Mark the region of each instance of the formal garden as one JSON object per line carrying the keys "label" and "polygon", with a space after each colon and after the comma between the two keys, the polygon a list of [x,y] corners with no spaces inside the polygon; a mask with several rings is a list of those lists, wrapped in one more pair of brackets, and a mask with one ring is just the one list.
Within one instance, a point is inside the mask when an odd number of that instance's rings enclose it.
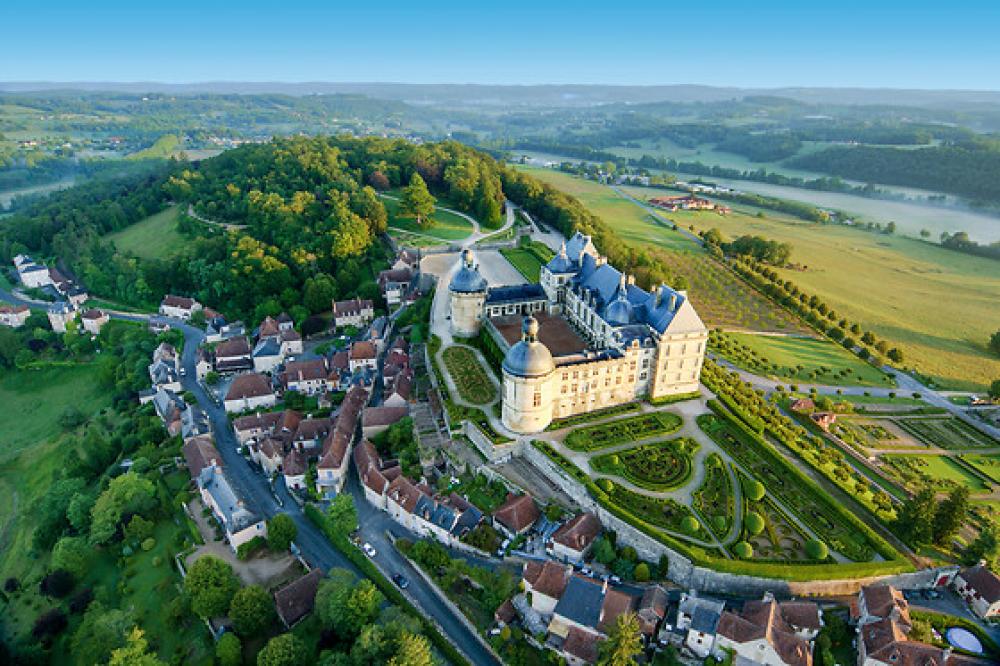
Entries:
{"label": "formal garden", "polygon": [[[805,548],[808,538],[782,510],[769,498],[765,496],[760,501],[752,502],[747,498],[741,541],[749,545],[754,558],[786,562],[803,561],[808,559]],[[730,549],[735,551],[739,541]],[[746,552],[744,547],[739,550]]]}
{"label": "formal garden", "polygon": [[664,491],[683,486],[690,477],[692,469],[692,456],[698,447],[697,442],[688,438],[678,438],[643,445],[613,453],[595,456],[589,462],[592,469],[598,472],[621,477],[642,488],[653,491]]}
{"label": "formal garden", "polygon": [[462,346],[449,346],[444,351],[442,355],[447,369],[461,397],[468,402],[477,405],[485,405],[495,401],[497,393],[493,383],[473,351],[469,348]]}
{"label": "formal garden", "polygon": [[713,453],[706,457],[704,464],[706,472],[705,478],[702,484],[693,495],[693,508],[707,521],[709,529],[720,539],[724,539],[729,533],[733,525],[736,507],[730,475],[726,463],[719,454]]}
{"label": "formal garden", "polygon": [[632,515],[651,525],[676,533],[707,542],[711,538],[706,530],[688,507],[670,498],[653,497],[632,491],[607,479],[601,479],[596,483],[605,492],[612,503]]}
{"label": "formal garden", "polygon": [[675,414],[663,412],[654,412],[577,429],[568,434],[565,440],[566,446],[576,451],[594,451],[617,445],[675,432],[682,426],[682,419]]}
{"label": "formal garden", "polygon": [[949,417],[915,418],[896,418],[891,421],[902,430],[928,446],[937,447],[948,450],[957,450],[981,448],[1000,448],[1000,443],[978,430],[955,417]]}
{"label": "formal garden", "polygon": [[976,455],[966,455],[960,456],[961,460],[976,469],[981,473],[988,477],[995,483],[1000,484],[1000,455]]}
{"label": "formal garden", "polygon": [[989,490],[989,484],[973,469],[969,469],[960,462],[944,455],[933,455],[919,454],[913,455],[895,454],[881,456],[882,470],[889,478],[905,488],[916,489],[928,486],[936,491],[945,491],[960,485],[965,486],[973,493],[980,493]]}

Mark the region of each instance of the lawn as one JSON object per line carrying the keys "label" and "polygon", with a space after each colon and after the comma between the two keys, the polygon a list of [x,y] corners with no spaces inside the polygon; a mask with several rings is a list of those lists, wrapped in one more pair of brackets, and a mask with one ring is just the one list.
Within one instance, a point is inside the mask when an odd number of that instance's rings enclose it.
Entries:
{"label": "lawn", "polygon": [[444,241],[455,241],[464,239],[472,233],[473,228],[470,222],[463,217],[447,211],[437,209],[432,217],[433,224],[426,228],[418,225],[414,217],[402,213],[399,208],[399,200],[387,197],[382,197],[382,201],[386,208],[388,215],[388,225],[390,229],[395,229],[431,237]]}
{"label": "lawn", "polygon": [[698,449],[698,443],[686,437],[639,446],[615,453],[596,456],[589,461],[591,467],[598,472],[619,476],[644,489],[655,491],[664,491],[682,486],[689,480],[692,469],[691,455]]}
{"label": "lawn", "polygon": [[532,242],[529,244],[520,246],[516,248],[504,248],[499,251],[523,277],[530,282],[539,283],[541,267],[551,259],[554,254],[547,246],[538,242]]}
{"label": "lawn", "polygon": [[974,467],[1000,485],[1000,455],[967,455],[962,457],[962,460]]}
{"label": "lawn", "polygon": [[143,259],[159,259],[171,256],[183,245],[184,238],[177,230],[177,222],[181,213],[181,206],[173,206],[133,224],[120,231],[107,235],[105,239],[113,242],[119,251],[131,253]]}
{"label": "lawn", "polygon": [[478,405],[484,405],[493,402],[496,398],[496,390],[485,370],[471,349],[459,346],[452,346],[444,349],[443,356],[446,367],[456,386],[461,397],[470,403]]}
{"label": "lawn", "polygon": [[931,243],[898,236],[878,234],[844,226],[809,223],[769,212],[758,218],[748,207],[734,205],[734,212],[726,217],[710,212],[680,211],[669,216],[683,227],[703,231],[715,227],[728,239],[750,233],[793,245],[791,260],[796,268],[778,269],[781,277],[798,285],[805,292],[819,297],[842,316],[859,323],[903,350],[907,365],[912,365],[944,386],[962,390],[980,391],[1000,374],[1000,360],[988,353],[985,344],[999,320],[982,314],[993,311],[1000,298],[1000,262],[952,251]]}
{"label": "lawn", "polygon": [[602,449],[659,435],[668,434],[679,429],[682,424],[681,418],[675,414],[664,412],[656,412],[612,421],[573,430],[565,437],[565,445],[573,450],[590,451]]}
{"label": "lawn", "polygon": [[890,377],[833,342],[823,339],[803,337],[760,335],[741,333],[712,334],[712,348],[729,361],[748,371],[794,382],[834,385],[893,386],[894,382]]}
{"label": "lawn", "polygon": [[684,277],[688,283],[688,291],[702,320],[710,327],[760,331],[804,332],[808,330],[792,315],[749,287],[728,269],[709,257],[699,244],[684,233],[672,229],[672,223],[658,213],[654,215],[642,206],[601,184],[549,169],[518,167],[541,180],[577,197],[592,212],[609,224],[625,242],[638,249],[655,246],[671,251],[663,256],[671,272]]}
{"label": "lawn", "polygon": [[946,456],[930,455],[914,455],[895,454],[882,456],[887,472],[898,480],[901,486],[910,488],[921,485],[928,485],[940,491],[952,485],[965,485],[974,493],[987,491],[988,487],[983,481]]}

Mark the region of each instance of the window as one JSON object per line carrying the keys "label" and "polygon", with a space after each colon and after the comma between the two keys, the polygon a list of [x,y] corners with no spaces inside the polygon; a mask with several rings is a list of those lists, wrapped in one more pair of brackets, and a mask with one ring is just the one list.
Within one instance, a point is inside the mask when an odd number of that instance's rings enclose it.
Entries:
{"label": "window", "polygon": [[561,390],[561,394],[565,395],[567,393],[567,389],[566,385],[562,385]]}
{"label": "window", "polygon": [[644,358],[642,364],[642,368],[644,368],[644,369],[649,367],[649,360],[648,358]]}
{"label": "window", "polygon": [[541,392],[536,390],[534,393],[533,400],[533,406],[535,407],[539,407],[541,403]]}

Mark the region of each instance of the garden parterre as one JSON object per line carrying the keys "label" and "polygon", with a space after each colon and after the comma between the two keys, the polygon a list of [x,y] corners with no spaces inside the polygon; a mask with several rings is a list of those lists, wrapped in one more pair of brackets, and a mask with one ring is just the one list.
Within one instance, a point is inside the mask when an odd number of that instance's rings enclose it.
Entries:
{"label": "garden parterre", "polygon": [[655,412],[617,420],[577,429],[568,434],[565,440],[566,446],[574,450],[583,451],[594,451],[629,442],[633,442],[659,435],[673,433],[682,426],[682,419],[675,414],[664,412]]}
{"label": "garden parterre", "polygon": [[686,437],[638,446],[615,453],[596,456],[589,461],[592,468],[596,471],[619,476],[642,488],[654,491],[663,491],[682,486],[690,477],[692,469],[692,456],[698,447],[698,443]]}
{"label": "garden parterre", "polygon": [[444,361],[448,371],[452,378],[461,397],[468,402],[479,405],[489,404],[496,399],[496,389],[472,350],[461,346],[450,346],[444,350],[443,355]]}

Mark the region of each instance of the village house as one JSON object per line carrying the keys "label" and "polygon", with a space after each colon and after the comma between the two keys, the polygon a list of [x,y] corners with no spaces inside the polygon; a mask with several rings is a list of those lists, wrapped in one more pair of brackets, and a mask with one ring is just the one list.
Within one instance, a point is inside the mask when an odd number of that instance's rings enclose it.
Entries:
{"label": "village house", "polygon": [[159,314],[169,317],[180,319],[187,321],[193,316],[193,314],[203,308],[202,304],[194,299],[190,298],[172,295],[166,295],[161,302],[159,309]]}
{"label": "village house", "polygon": [[16,256],[13,260],[21,284],[28,288],[39,288],[53,284],[49,270],[45,265],[37,263],[30,256],[21,254]]}
{"label": "village house", "polygon": [[248,447],[251,459],[259,466],[269,478],[275,476],[280,469],[285,454],[284,447],[282,442],[272,437],[267,437],[257,442],[251,442]]}
{"label": "village house", "polygon": [[524,564],[523,571],[523,579],[525,592],[530,600],[531,607],[540,614],[546,617],[551,617],[559,600],[563,595],[573,571],[571,567],[549,560],[542,562],[532,560]]}
{"label": "village house", "polygon": [[52,330],[57,333],[65,333],[67,330],[67,324],[75,318],[77,313],[75,309],[70,303],[63,301],[59,301],[49,306],[47,310],[47,314]]}
{"label": "village house", "polygon": [[110,321],[109,315],[105,312],[99,309],[91,308],[82,313],[81,319],[84,330],[93,335],[98,335],[102,327]]}
{"label": "village house", "polygon": [[24,325],[30,316],[30,309],[25,305],[8,305],[4,304],[0,306],[0,325],[2,325],[14,328],[18,328]]}
{"label": "village house", "polygon": [[290,440],[290,446],[294,449],[312,455],[321,449],[323,441],[329,433],[334,423],[329,417],[315,418],[310,417],[300,421]]}
{"label": "village house", "polygon": [[254,372],[263,373],[271,373],[283,363],[284,357],[280,340],[276,337],[262,338],[255,344],[251,354]]}
{"label": "village house", "polygon": [[245,335],[246,332],[243,323],[239,321],[231,323],[228,323],[225,318],[217,313],[210,317],[206,311],[205,340],[206,344],[215,344],[232,337]]}
{"label": "village house", "polygon": [[202,469],[198,479],[198,488],[203,502],[212,512],[216,519],[222,526],[231,549],[236,552],[239,546],[255,537],[267,537],[266,523],[261,516],[248,508],[245,502],[239,497],[230,483],[223,468],[216,465],[211,465]]}
{"label": "village house", "polygon": [[825,431],[829,431],[830,426],[836,422],[836,415],[832,412],[812,412],[809,416],[812,421],[820,428]]}
{"label": "village house", "polygon": [[308,468],[308,457],[301,451],[294,448],[285,455],[282,464],[282,473],[286,487],[290,490],[305,490],[306,486],[305,478]]}
{"label": "village house", "polygon": [[953,585],[957,593],[963,597],[975,614],[984,619],[1000,617],[1000,578],[986,567],[982,561],[979,565],[961,570],[954,578]]}
{"label": "village house", "polygon": [[564,562],[575,563],[582,562],[589,553],[595,541],[602,531],[602,525],[595,515],[589,512],[579,514],[559,527],[553,534],[546,548],[549,555]]}
{"label": "village house", "polygon": [[275,611],[286,629],[290,629],[306,616],[313,611],[317,592],[324,575],[323,571],[317,567],[312,569],[306,574],[278,590],[274,594]]}
{"label": "village house", "polygon": [[383,462],[376,449],[370,441],[364,439],[354,448],[353,457],[366,499],[372,505],[382,510],[386,510],[386,493],[390,482],[400,475],[402,471],[398,461],[392,460]]}
{"label": "village house", "polygon": [[245,336],[235,336],[219,343],[214,350],[215,371],[220,374],[232,374],[249,371],[254,369],[249,342]]}
{"label": "village house", "polygon": [[371,407],[365,408],[362,414],[362,431],[363,437],[370,439],[381,433],[408,416],[409,411],[407,405],[401,406],[391,406]]}
{"label": "village house", "polygon": [[208,373],[214,371],[215,362],[214,355],[211,350],[205,347],[200,347],[196,350],[195,363],[195,369],[196,377],[199,381],[203,381],[207,377]]}
{"label": "village house", "polygon": [[89,294],[81,287],[77,286],[73,286],[68,289],[63,294],[71,305],[76,308],[81,307],[89,298]]}
{"label": "village house", "polygon": [[238,376],[234,379],[224,400],[224,406],[226,411],[231,413],[260,408],[266,408],[274,406],[277,402],[275,394],[267,377],[256,373],[250,373]]}
{"label": "village house", "polygon": [[325,392],[330,389],[328,378],[329,373],[325,359],[314,359],[293,361],[286,364],[284,371],[280,373],[279,379],[284,390],[293,391],[307,395],[314,395]]}
{"label": "village house", "polygon": [[421,258],[419,251],[413,251],[406,249],[402,249],[398,254],[389,268],[391,270],[400,270],[407,269],[414,273],[419,272]]}
{"label": "village house", "polygon": [[193,480],[197,480],[203,469],[214,466],[223,467],[223,461],[210,435],[200,435],[187,440],[181,450],[189,473]]}
{"label": "village house", "polygon": [[381,271],[378,276],[378,284],[383,297],[390,308],[401,304],[410,287],[414,280],[414,273],[408,268],[400,268]]}
{"label": "village house", "polygon": [[575,647],[571,653],[566,653],[565,643],[574,630],[590,634],[589,638],[578,634],[574,640],[580,642],[597,641],[605,637],[617,618],[622,614],[634,611],[637,599],[622,591],[609,587],[608,583],[600,581],[574,573],[569,579],[565,590],[556,605],[548,626],[549,635],[547,644],[567,658],[577,659],[576,663],[583,663],[587,653],[580,655]]}
{"label": "village house", "polygon": [[698,657],[703,659],[711,653],[716,637],[716,631],[725,607],[724,602],[712,599],[697,596],[694,591],[682,595],[679,601],[677,618],[675,627],[667,627],[668,631],[674,628],[683,639],[683,645]]}
{"label": "village house", "polygon": [[807,413],[815,410],[815,404],[813,400],[809,398],[798,398],[790,403],[790,409],[796,412]]}
{"label": "village house", "polygon": [[157,413],[171,437],[180,434],[182,427],[182,416],[187,406],[183,399],[172,390],[162,387],[157,387],[150,399]]}
{"label": "village house", "polygon": [[279,412],[259,412],[253,415],[242,416],[233,420],[234,433],[242,446],[253,440],[258,440],[268,436],[284,439],[292,437],[302,419],[302,415],[293,410],[284,410]]}
{"label": "village house", "polygon": [[339,493],[343,486],[349,466],[348,454],[359,424],[361,411],[370,397],[368,392],[363,387],[352,387],[345,397],[333,426],[323,443],[320,459],[317,465],[316,491],[323,497],[331,497]]}
{"label": "village house", "polygon": [[509,493],[504,503],[492,513],[494,525],[509,537],[514,538],[528,531],[535,523],[541,515],[538,506],[529,494],[517,495]]}
{"label": "village house", "polygon": [[258,345],[265,340],[273,340],[278,346],[282,362],[288,356],[303,353],[303,344],[301,336],[294,328],[294,322],[288,314],[282,313],[276,318],[266,317],[259,327],[257,334]]}
{"label": "village house", "polygon": [[383,403],[385,407],[406,409],[410,401],[412,384],[412,373],[408,369],[396,374],[391,386],[387,390],[384,395]]}
{"label": "village house", "polygon": [[659,585],[651,585],[644,591],[637,608],[636,613],[640,626],[640,632],[647,642],[651,641],[657,634],[665,618],[668,609],[669,601],[666,590]]}
{"label": "village house", "polygon": [[373,321],[368,330],[367,335],[367,340],[373,344],[380,355],[385,350],[386,341],[385,337],[389,329],[389,323],[387,317],[381,316]]}
{"label": "village house", "polygon": [[154,390],[160,388],[168,389],[172,391],[182,391],[179,375],[179,358],[174,347],[170,343],[163,342],[154,350],[152,363],[148,367],[149,376]]}
{"label": "village house", "polygon": [[812,640],[823,626],[818,606],[811,602],[777,602],[769,592],[761,601],[747,601],[739,614],[728,611],[722,613],[716,629],[716,640],[712,652],[719,658],[728,650],[732,650],[737,656],[751,662],[779,666],[810,666],[812,662]]}
{"label": "village house", "polygon": [[654,197],[649,199],[648,203],[653,206],[661,209],[673,212],[680,210],[704,210],[715,211],[721,214],[727,214],[731,212],[730,207],[720,204],[711,201],[691,194],[685,195],[677,195]]}
{"label": "village house", "polygon": [[352,373],[361,368],[369,368],[373,370],[377,368],[377,356],[378,352],[376,347],[371,341],[360,341],[352,343],[349,352],[349,369]]}
{"label": "village house", "polygon": [[349,326],[360,328],[371,322],[374,316],[373,301],[355,298],[355,299],[340,301],[334,301],[332,309],[333,313],[334,327],[339,328]]}

